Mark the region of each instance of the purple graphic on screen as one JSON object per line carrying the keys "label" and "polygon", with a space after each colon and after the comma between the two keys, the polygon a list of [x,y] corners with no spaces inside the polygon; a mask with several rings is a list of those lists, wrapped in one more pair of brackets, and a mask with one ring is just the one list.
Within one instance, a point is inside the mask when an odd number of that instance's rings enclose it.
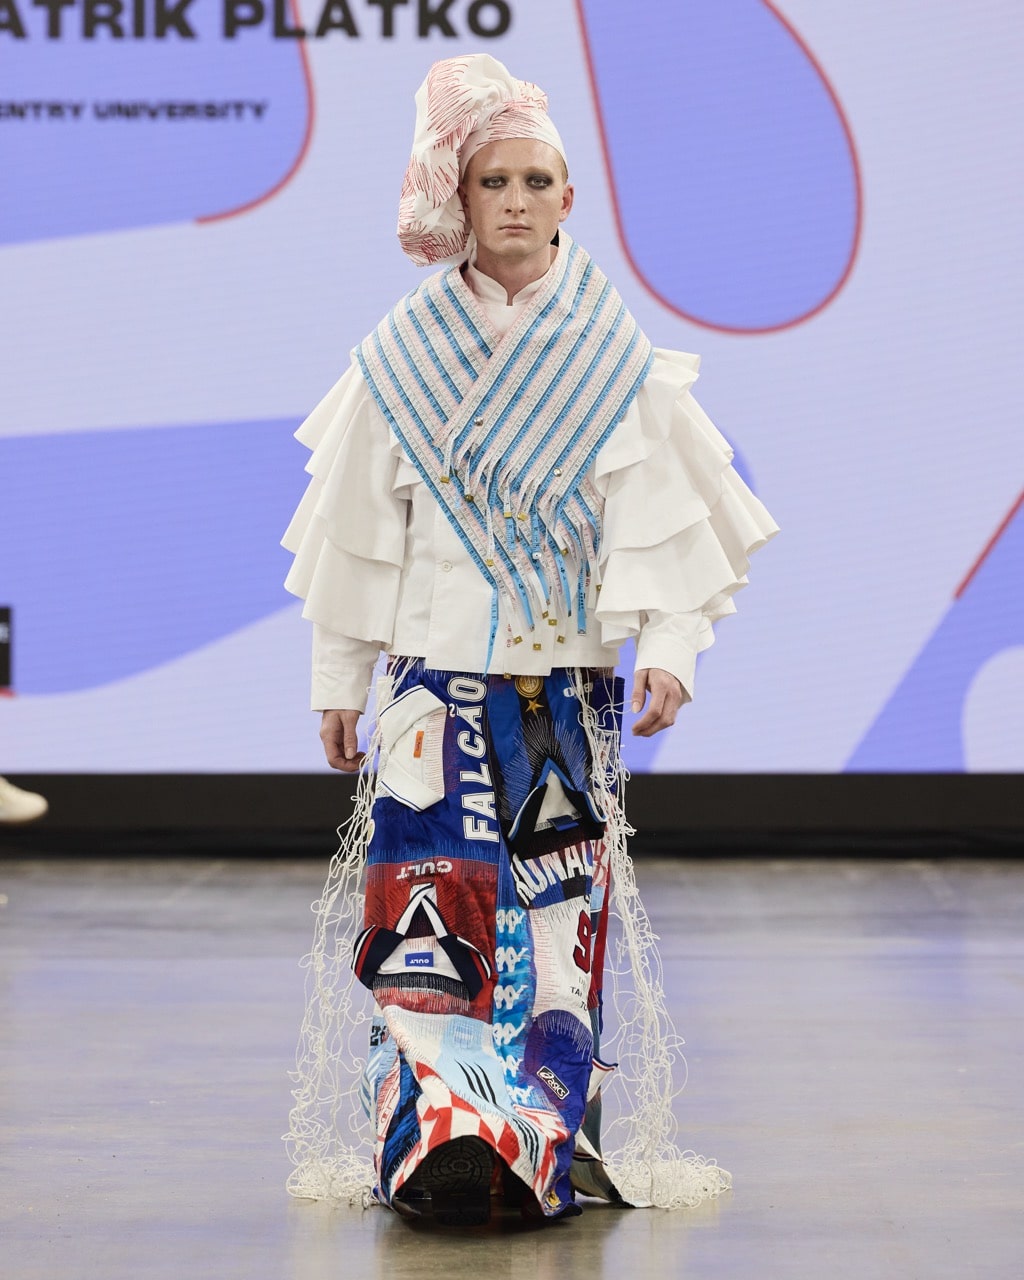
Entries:
{"label": "purple graphic on screen", "polygon": [[[20,695],[74,692],[122,679],[184,655],[293,603],[281,586],[291,559],[278,545],[307,480],[301,468],[306,452],[292,439],[297,419],[258,422],[81,432],[0,439],[0,473],[4,478],[4,500],[0,507],[0,546],[8,549],[0,576],[0,599],[14,606],[17,622],[14,658],[15,688]],[[644,770],[657,748],[657,739],[633,739],[628,746],[630,767]]]}
{"label": "purple graphic on screen", "polygon": [[861,205],[859,172],[850,129],[823,70],[791,25],[765,0],[681,0],[674,5],[638,0],[627,6],[577,0],[621,237],[627,255],[643,283],[663,303],[692,322],[726,331],[759,332],[786,327],[811,317],[835,297],[851,272],[859,236]]}
{"label": "purple graphic on screen", "polygon": [[82,690],[118,680],[167,662],[285,607],[291,599],[281,587],[291,558],[277,545],[303,490],[305,451],[291,438],[298,420],[104,431],[0,439],[0,473],[4,478],[4,499],[0,507],[0,547],[6,548],[0,580],[0,598],[15,610],[14,687],[19,694],[47,694]]}
{"label": "purple graphic on screen", "polygon": [[[312,98],[303,41],[273,40],[267,30],[243,32],[233,41],[222,38],[220,5],[193,5],[187,11],[196,39],[81,39],[81,19],[65,10],[62,38],[45,39],[46,7],[22,6],[30,37],[4,47],[2,73],[5,114],[0,120],[0,172],[3,176],[3,199],[0,203],[0,245],[221,216],[258,203],[280,188],[297,169],[308,144],[312,120]],[[11,105],[41,102],[47,111],[18,118]],[[119,118],[110,112],[116,103],[138,112],[136,119]],[[49,103],[61,106],[60,114],[50,114]],[[185,109],[203,113],[190,118]]]}
{"label": "purple graphic on screen", "polygon": [[964,702],[975,676],[988,661],[1004,650],[1024,643],[1024,551],[1024,504],[1019,500],[1006,523],[958,593],[956,599],[849,760],[846,771],[878,772],[895,771],[962,772],[965,767],[962,726]]}

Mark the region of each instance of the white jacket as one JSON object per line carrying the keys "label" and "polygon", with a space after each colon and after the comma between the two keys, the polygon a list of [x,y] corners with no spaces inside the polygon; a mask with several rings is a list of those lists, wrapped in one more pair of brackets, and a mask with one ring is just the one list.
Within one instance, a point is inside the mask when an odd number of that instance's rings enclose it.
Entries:
{"label": "white jacket", "polygon": [[[653,367],[625,417],[596,456],[593,479],[605,502],[599,572],[591,583],[586,634],[578,634],[574,618],[544,617],[524,636],[501,613],[490,672],[541,675],[563,666],[613,667],[622,641],[637,637],[636,666],[668,669],[692,697],[696,654],[714,642],[712,623],[736,609],[731,596],[745,584],[749,555],[778,531],[773,519],[731,466],[732,450],[691,395],[700,360],[689,354],[656,350]],[[479,673],[486,662],[493,593],[385,421],[357,367],[353,364],[299,428],[297,438],[311,450],[309,485],[282,542],[296,556],[285,586],[306,601],[303,615],[314,622],[312,707],[363,710],[379,651],[424,658],[432,668]],[[505,333],[542,282],[534,282],[507,304],[504,287],[470,266],[466,278],[499,333]]]}

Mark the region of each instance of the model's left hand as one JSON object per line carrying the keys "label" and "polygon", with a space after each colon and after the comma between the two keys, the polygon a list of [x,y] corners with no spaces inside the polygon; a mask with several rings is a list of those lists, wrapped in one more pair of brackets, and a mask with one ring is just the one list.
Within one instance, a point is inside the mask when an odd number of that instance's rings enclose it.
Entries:
{"label": "model's left hand", "polygon": [[651,701],[644,715],[632,725],[632,734],[639,736],[650,736],[674,724],[679,709],[685,700],[683,687],[679,679],[664,669],[653,668],[635,670],[631,708],[634,714],[642,710],[649,692]]}

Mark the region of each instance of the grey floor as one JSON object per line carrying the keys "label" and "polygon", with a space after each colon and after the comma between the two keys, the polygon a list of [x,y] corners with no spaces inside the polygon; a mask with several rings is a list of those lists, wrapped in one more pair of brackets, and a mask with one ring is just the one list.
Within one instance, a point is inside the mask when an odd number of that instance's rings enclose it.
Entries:
{"label": "grey floor", "polygon": [[677,1213],[589,1208],[580,1220],[530,1231],[509,1222],[457,1237],[412,1231],[391,1214],[292,1201],[282,1191],[289,1066],[303,994],[297,959],[305,950],[324,866],[306,861],[0,862],[0,1089],[0,1274],[4,1280],[169,1277],[227,1280],[316,1280],[333,1277],[623,1278],[692,1276],[754,1280],[1024,1277],[1024,930],[1024,864],[1018,862],[696,861],[642,860],[639,878],[658,931],[676,1020],[687,1039],[690,1079],[678,1108],[688,1142],[734,1172],[735,1189],[717,1202]]}

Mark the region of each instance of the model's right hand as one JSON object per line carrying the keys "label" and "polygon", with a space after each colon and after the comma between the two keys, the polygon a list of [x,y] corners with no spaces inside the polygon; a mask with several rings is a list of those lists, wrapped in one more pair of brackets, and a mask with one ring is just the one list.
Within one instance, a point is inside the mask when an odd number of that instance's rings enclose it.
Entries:
{"label": "model's right hand", "polygon": [[365,753],[358,751],[357,724],[361,713],[355,709],[323,710],[320,734],[328,764],[333,768],[349,773],[356,773],[359,769]]}

